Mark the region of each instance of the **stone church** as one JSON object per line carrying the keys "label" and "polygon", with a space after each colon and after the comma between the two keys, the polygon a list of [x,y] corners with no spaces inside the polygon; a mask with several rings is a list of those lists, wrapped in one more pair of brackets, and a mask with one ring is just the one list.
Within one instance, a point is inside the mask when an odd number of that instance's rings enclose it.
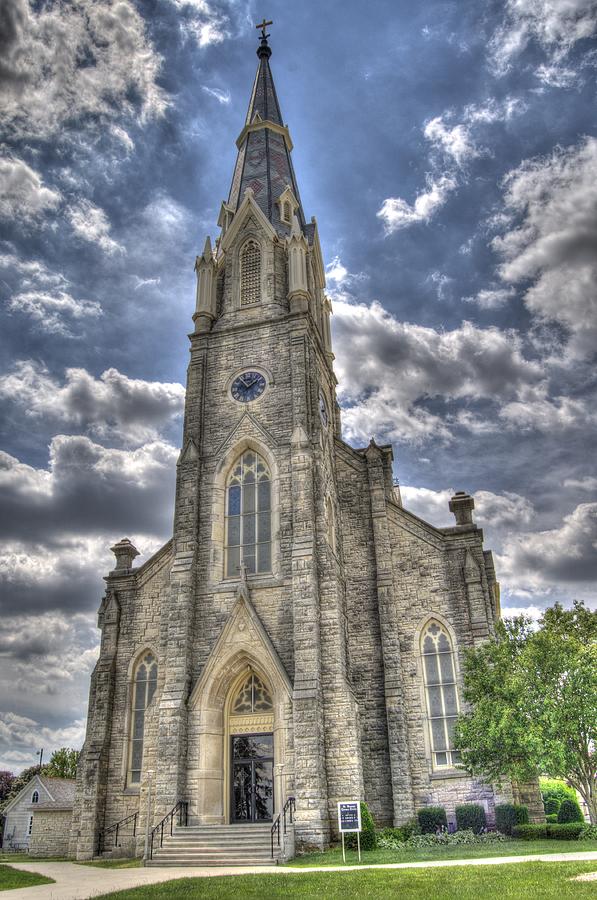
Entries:
{"label": "stone church", "polygon": [[291,157],[292,139],[283,119],[270,68],[271,51],[264,28],[246,120],[237,139],[238,154],[228,198],[221,206],[216,242],[208,240],[196,261],[197,291],[190,350],[182,447],[178,461],[173,538],[142,566],[132,567],[137,551],[126,538],[112,548],[116,558],[99,611],[101,653],[91,681],[87,732],[78,775],[70,851],[80,859],[95,855],[99,832],[136,813],[137,853],[148,816],[153,826],[181,800],[188,802],[188,826],[267,826],[267,831],[290,797],[295,798],[296,847],[325,847],[335,836],[338,800],[365,799],[378,825],[402,823],[427,804],[443,804],[452,819],[456,802],[481,802],[492,820],[495,788],[464,775],[453,742],[453,726],[461,705],[463,652],[491,636],[499,610],[499,594],[491,555],[473,518],[473,498],[458,492],[449,503],[456,520],[450,528],[433,527],[404,508],[392,473],[392,447],[371,442],[358,450],[342,440],[330,328],[331,304],[325,293],[325,272],[316,220],[305,217]]}

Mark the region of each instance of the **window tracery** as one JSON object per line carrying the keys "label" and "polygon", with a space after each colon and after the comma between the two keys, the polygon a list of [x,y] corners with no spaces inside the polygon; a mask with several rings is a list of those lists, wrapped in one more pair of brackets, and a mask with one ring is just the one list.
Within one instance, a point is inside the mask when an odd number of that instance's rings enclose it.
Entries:
{"label": "window tracery", "polygon": [[31,801],[32,804],[35,804],[39,802],[39,793],[36,789],[32,794]]}
{"label": "window tracery", "polygon": [[226,577],[238,577],[243,562],[248,574],[271,572],[271,479],[269,470],[264,460],[254,450],[245,450],[232,467],[228,480],[226,494],[226,526],[225,569]]}
{"label": "window tracery", "polygon": [[437,620],[432,620],[427,625],[421,637],[421,646],[429,727],[434,768],[452,767],[460,763],[460,755],[454,748],[453,736],[454,728],[459,709],[452,641],[446,629]]}
{"label": "window tracery", "polygon": [[131,709],[129,780],[131,784],[140,784],[141,780],[146,710],[153,698],[157,687],[157,677],[158,671],[157,660],[150,650],[143,654],[134,671],[132,688]]}
{"label": "window tracery", "polygon": [[245,715],[253,713],[266,712],[270,712],[273,708],[271,694],[266,686],[257,675],[251,673],[242,684],[237,693],[232,705],[231,715]]}

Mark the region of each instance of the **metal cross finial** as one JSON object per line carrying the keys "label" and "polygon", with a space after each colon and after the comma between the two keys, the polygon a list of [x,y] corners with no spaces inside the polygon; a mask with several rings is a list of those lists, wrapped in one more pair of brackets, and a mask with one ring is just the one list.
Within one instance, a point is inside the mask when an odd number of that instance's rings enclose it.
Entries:
{"label": "metal cross finial", "polygon": [[255,25],[256,29],[262,29],[262,39],[266,40],[269,35],[265,33],[267,26],[272,25],[274,21],[266,21],[264,17],[262,23]]}

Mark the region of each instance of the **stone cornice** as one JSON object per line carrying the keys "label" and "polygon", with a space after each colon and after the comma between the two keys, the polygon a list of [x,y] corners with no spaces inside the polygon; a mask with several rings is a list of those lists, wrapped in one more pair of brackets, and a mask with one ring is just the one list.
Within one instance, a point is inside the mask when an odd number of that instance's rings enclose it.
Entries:
{"label": "stone cornice", "polygon": [[287,126],[282,126],[267,119],[263,120],[260,119],[244,126],[244,127],[236,142],[237,148],[240,149],[248,134],[266,128],[282,136],[286,144],[288,151],[291,152],[293,148],[293,144]]}

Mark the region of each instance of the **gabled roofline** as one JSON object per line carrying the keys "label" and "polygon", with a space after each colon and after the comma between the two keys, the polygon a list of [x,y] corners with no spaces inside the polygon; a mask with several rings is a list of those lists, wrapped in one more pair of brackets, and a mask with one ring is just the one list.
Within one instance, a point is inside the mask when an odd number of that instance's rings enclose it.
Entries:
{"label": "gabled roofline", "polygon": [[248,189],[234,217],[232,222],[223,236],[219,246],[219,250],[225,253],[227,248],[233,241],[239,231],[243,221],[249,209],[253,212],[266,233],[272,240],[277,237],[277,233],[265,215],[256,202],[252,191]]}
{"label": "gabled roofline", "polygon": [[30,779],[4,809],[2,814],[6,816],[9,812],[19,801],[25,795],[30,791],[34,782],[36,782],[38,786],[42,787],[53,802],[55,801],[48,788],[43,781],[39,774],[35,774]]}

